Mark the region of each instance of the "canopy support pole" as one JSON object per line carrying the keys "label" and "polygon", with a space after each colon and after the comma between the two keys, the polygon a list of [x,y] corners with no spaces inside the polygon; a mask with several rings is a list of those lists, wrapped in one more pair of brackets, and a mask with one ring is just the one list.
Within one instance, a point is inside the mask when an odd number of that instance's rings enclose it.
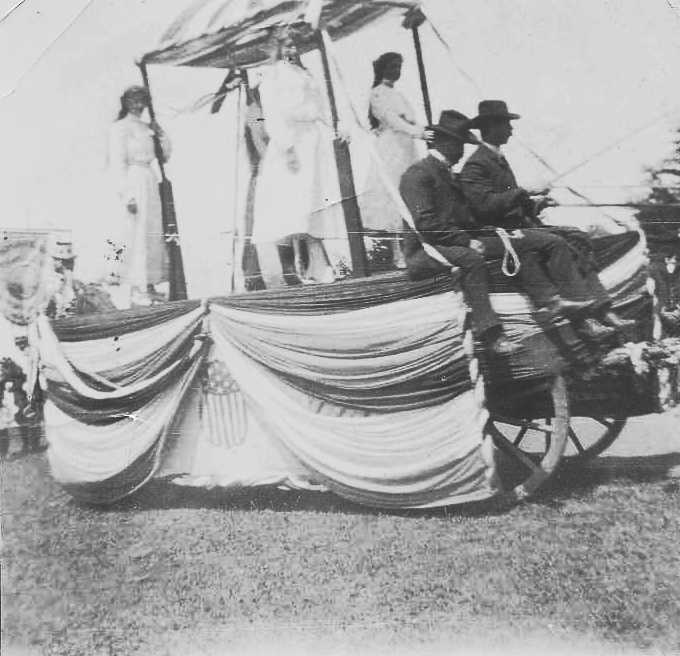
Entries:
{"label": "canopy support pole", "polygon": [[348,144],[338,136],[339,119],[327,52],[322,32],[318,31],[318,38],[319,47],[335,136],[333,143],[344,217],[347,230],[354,277],[365,277],[369,275],[368,265],[360,213],[357,198],[350,153]]}
{"label": "canopy support pole", "polygon": [[427,81],[424,63],[418,25],[414,25],[411,29],[412,33],[416,56],[424,108],[428,126],[432,124],[432,112],[428,86]]}
{"label": "canopy support pole", "polygon": [[[169,262],[169,288],[168,301],[187,299],[187,290],[178,230],[172,187],[170,180],[166,176],[162,146],[159,137],[154,133],[153,138],[155,151],[161,175],[161,181],[159,185],[159,193],[161,202],[162,222]],[[146,64],[142,61],[138,63],[144,86],[147,90],[149,102],[148,109],[151,120],[155,122],[156,118],[154,109]]]}

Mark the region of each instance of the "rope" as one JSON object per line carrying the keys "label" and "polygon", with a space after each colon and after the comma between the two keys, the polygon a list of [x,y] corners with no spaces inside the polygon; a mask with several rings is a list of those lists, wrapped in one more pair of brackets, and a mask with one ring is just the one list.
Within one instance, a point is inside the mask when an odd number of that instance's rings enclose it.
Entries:
{"label": "rope", "polygon": [[[501,269],[504,275],[508,277],[514,277],[518,275],[521,267],[520,260],[512,244],[510,235],[504,228],[496,228],[495,230],[502,242],[504,247],[504,252]],[[516,237],[522,236],[520,230],[518,231],[514,231]],[[512,260],[512,270],[509,266]],[[516,234],[520,231],[520,235]]]}

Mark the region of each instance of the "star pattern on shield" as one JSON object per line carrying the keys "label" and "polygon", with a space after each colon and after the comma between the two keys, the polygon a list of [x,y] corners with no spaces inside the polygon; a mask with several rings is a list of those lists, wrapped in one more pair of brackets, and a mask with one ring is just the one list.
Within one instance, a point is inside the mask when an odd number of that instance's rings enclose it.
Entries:
{"label": "star pattern on shield", "polygon": [[240,388],[223,361],[219,360],[212,360],[207,363],[206,372],[202,380],[204,392],[211,394],[222,395],[234,394],[240,392]]}

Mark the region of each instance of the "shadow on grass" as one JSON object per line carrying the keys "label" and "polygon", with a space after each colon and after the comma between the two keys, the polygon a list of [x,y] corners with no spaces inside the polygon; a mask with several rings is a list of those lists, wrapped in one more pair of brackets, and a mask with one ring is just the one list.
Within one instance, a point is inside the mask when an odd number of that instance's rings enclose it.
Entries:
{"label": "shadow on grass", "polygon": [[307,491],[290,491],[266,486],[236,490],[216,487],[209,489],[176,485],[169,480],[159,479],[150,482],[132,496],[108,506],[92,506],[100,510],[114,512],[122,511],[190,508],[201,509],[219,509],[234,511],[308,512],[314,513],[377,516],[388,515],[409,518],[425,517],[442,518],[451,516],[462,517],[501,514],[508,510],[507,504],[494,499],[439,508],[417,509],[377,508],[358,504],[345,499],[331,492]]}
{"label": "shadow on grass", "polygon": [[588,463],[581,464],[565,461],[550,481],[540,491],[533,501],[552,505],[587,493],[602,485],[613,485],[624,486],[634,484],[666,482],[667,492],[677,492],[680,488],[680,478],[668,475],[671,469],[680,467],[680,452],[646,456],[623,457],[619,456],[601,456]]}
{"label": "shadow on grass", "polygon": [[[236,490],[216,487],[210,489],[177,485],[166,479],[158,479],[150,482],[132,496],[109,506],[94,506],[101,511],[118,512],[122,511],[190,508],[201,509],[219,509],[230,511],[308,512],[314,513],[377,516],[386,515],[413,518],[473,517],[505,514],[514,505],[502,499],[496,499],[429,509],[399,509],[375,508],[354,503],[331,492],[305,491],[289,491],[266,486]],[[569,499],[581,496],[602,485],[624,485],[667,481],[670,492],[680,488],[680,481],[668,477],[670,468],[680,466],[680,452],[660,455],[633,457],[600,457],[589,463],[581,464],[564,462],[554,476],[532,498],[530,503],[552,506],[559,505]]]}

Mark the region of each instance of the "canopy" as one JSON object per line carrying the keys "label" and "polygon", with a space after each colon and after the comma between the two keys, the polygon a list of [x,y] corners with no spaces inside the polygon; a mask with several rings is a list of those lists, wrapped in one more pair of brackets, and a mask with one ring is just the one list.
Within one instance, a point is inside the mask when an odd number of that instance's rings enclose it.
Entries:
{"label": "canopy", "polygon": [[373,0],[369,2],[357,0],[197,0],[194,4],[182,13],[165,32],[158,49],[143,56],[142,62],[146,64],[162,64],[224,68],[241,68],[259,65],[269,60],[269,41],[272,31],[283,25],[293,26],[301,53],[313,50],[317,43],[314,29],[306,21],[316,8],[321,10],[319,25],[334,39],[344,38],[389,12],[414,10],[421,4],[414,0]]}

